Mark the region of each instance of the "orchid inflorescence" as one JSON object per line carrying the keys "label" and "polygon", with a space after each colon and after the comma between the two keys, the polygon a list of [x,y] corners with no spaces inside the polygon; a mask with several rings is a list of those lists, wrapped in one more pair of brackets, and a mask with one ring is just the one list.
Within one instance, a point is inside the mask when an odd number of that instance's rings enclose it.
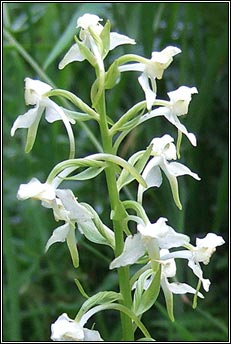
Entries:
{"label": "orchid inflorescence", "polygon": [[[101,18],[93,14],[85,14],[77,19],[78,36],[59,64],[59,69],[65,68],[68,64],[87,60],[95,70],[96,78],[91,88],[91,106],[82,101],[78,96],[66,90],[56,89],[44,82],[26,77],[25,82],[25,104],[34,106],[14,121],[11,131],[13,137],[18,128],[28,129],[25,151],[30,152],[33,147],[42,115],[50,123],[61,119],[66,129],[70,145],[69,159],[56,164],[44,183],[33,177],[27,184],[21,184],[17,194],[18,200],[35,199],[40,200],[43,207],[52,209],[55,221],[61,221],[61,225],[54,229],[45,246],[45,252],[56,242],[66,242],[75,268],[81,263],[77,246],[76,229],[91,242],[109,246],[113,251],[115,257],[109,265],[109,270],[118,269],[118,279],[119,291],[102,291],[90,297],[85,301],[73,320],[64,312],[51,326],[51,339],[55,341],[102,341],[100,333],[96,330],[84,328],[88,319],[98,312],[109,309],[121,312],[123,339],[133,341],[136,328],[141,330],[146,339],[154,340],[140,319],[142,315],[154,305],[161,289],[164,294],[168,316],[174,321],[173,302],[173,294],[194,294],[193,307],[197,305],[197,297],[204,298],[204,294],[200,290],[201,284],[205,292],[209,292],[210,280],[203,276],[202,264],[208,264],[217,247],[224,244],[223,238],[211,232],[203,238],[197,238],[195,245],[191,244],[189,236],[178,232],[168,224],[168,219],[160,216],[156,221],[150,221],[144,209],[143,200],[145,191],[151,188],[159,188],[162,184],[163,174],[167,177],[176,206],[182,210],[177,177],[184,175],[188,175],[199,181],[200,177],[183,164],[176,161],[180,156],[180,146],[183,133],[193,146],[197,145],[196,136],[188,131],[180,121],[181,116],[187,114],[192,95],[198,93],[196,87],[183,86],[167,93],[168,100],[158,99],[157,81],[162,79],[164,72],[173,61],[173,57],[182,52],[178,47],[169,46],[158,52],[153,52],[150,59],[134,54],[126,54],[116,58],[105,72],[104,60],[111,51],[121,45],[128,44],[132,45],[136,44],[134,40],[124,35],[110,31],[111,25],[109,20],[103,27]],[[103,171],[105,172],[111,207],[112,229],[105,225],[93,207],[89,204],[79,201],[71,189],[59,188],[60,184],[67,179],[82,181],[97,177]],[[147,148],[132,155],[127,161],[118,156],[117,152],[123,140],[133,129],[149,120],[161,116],[177,128],[178,138],[177,145],[174,144],[174,138],[168,134],[153,138]],[[120,83],[121,74],[128,71],[138,72],[138,81],[144,93],[144,100],[136,104],[122,115],[115,123],[107,114],[105,96],[106,91]],[[81,158],[75,158],[75,140],[72,126],[83,120],[93,120],[98,123],[104,151]],[[180,258],[186,263],[198,280],[196,287],[177,280],[177,262]],[[137,200],[120,200],[121,190],[135,179],[138,183],[137,192]],[[76,107],[76,111],[60,106],[50,98],[56,96],[62,97],[69,100]],[[132,234],[127,224],[132,220],[136,225],[137,232]],[[134,266],[132,275],[129,269],[130,265]]]}

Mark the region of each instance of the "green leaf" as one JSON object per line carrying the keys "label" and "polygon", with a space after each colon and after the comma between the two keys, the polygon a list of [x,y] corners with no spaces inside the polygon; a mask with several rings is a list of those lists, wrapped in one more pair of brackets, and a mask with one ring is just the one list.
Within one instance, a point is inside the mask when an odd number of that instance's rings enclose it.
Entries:
{"label": "green leaf", "polygon": [[116,59],[111,65],[106,73],[105,78],[105,89],[109,89],[113,88],[119,81],[120,77],[121,72],[120,74],[118,67],[118,63]]}
{"label": "green leaf", "polygon": [[105,166],[99,168],[97,167],[90,167],[83,171],[75,175],[70,177],[64,178],[66,180],[79,180],[83,181],[84,180],[88,180],[94,178],[98,175],[105,169],[106,165],[105,163]]}
{"label": "green leaf", "polygon": [[88,204],[86,203],[81,203],[81,205],[85,207],[92,215],[93,217],[91,221],[88,221],[82,222],[79,226],[83,233],[87,238],[89,240],[96,243],[101,244],[107,245],[113,248],[114,250],[115,244],[115,240],[113,231],[102,222],[99,216],[95,210]]}
{"label": "green leaf", "polygon": [[88,299],[89,297],[84,290],[80,282],[76,277],[74,280],[78,288],[78,289],[82,296]]}
{"label": "green leaf", "polygon": [[[140,296],[140,290],[138,290],[138,297],[133,300],[137,303],[135,304],[134,305],[134,311],[137,316],[141,315],[153,306],[159,294],[160,288],[161,267],[159,267],[159,268],[152,280],[152,281],[148,289],[143,292],[142,296]],[[140,278],[141,280],[141,284],[145,283],[144,282],[143,273]],[[146,278],[147,278],[148,272],[144,272]],[[141,288],[140,286],[137,287]]]}
{"label": "green leaf", "polygon": [[90,309],[96,305],[108,304],[113,303],[113,302],[118,300],[122,300],[122,298],[121,294],[113,291],[101,291],[103,292],[98,292],[98,293],[92,296],[85,301],[79,311],[76,317],[76,318],[81,319],[84,314]]}
{"label": "green leaf", "polygon": [[[149,146],[145,151],[141,151],[137,152],[130,157],[128,161],[129,164],[135,167],[139,174],[142,171],[149,158],[151,154],[152,148],[152,146]],[[119,178],[117,182],[118,190],[121,190],[124,186],[128,184],[134,180],[134,178],[127,170],[123,169]]]}
{"label": "green leaf", "polygon": [[68,233],[67,238],[66,236],[66,241],[70,252],[73,264],[73,265],[76,269],[79,265],[79,258],[78,251],[76,243],[75,233],[74,229],[71,229]]}
{"label": "green leaf", "polygon": [[148,341],[148,342],[152,341],[156,341],[156,340],[150,337],[145,337],[147,338],[141,338],[136,341]]}
{"label": "green leaf", "polygon": [[96,63],[96,59],[95,57],[89,49],[90,48],[87,48],[81,41],[80,42],[76,36],[75,35],[75,40],[78,45],[79,49],[81,53],[92,66],[94,67]]}
{"label": "green leaf", "polygon": [[86,121],[92,119],[92,115],[91,117],[89,114],[81,112],[73,111],[69,110],[65,108],[61,107],[65,114],[70,118],[77,121]]}
{"label": "green leaf", "polygon": [[110,33],[111,25],[109,20],[108,19],[103,29],[100,34],[100,37],[102,41],[102,57],[105,58],[109,51],[110,45]]}

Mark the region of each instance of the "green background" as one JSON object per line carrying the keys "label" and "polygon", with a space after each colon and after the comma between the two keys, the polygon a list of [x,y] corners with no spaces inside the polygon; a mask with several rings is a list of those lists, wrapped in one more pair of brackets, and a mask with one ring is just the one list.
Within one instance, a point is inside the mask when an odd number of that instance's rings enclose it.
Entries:
{"label": "green background", "polygon": [[[180,212],[173,203],[168,183],[164,180],[163,186],[157,190],[152,189],[145,194],[145,206],[151,220],[160,216],[167,217],[172,227],[189,235],[194,243],[197,236],[203,237],[208,232],[214,232],[223,236],[227,244],[218,248],[209,265],[203,267],[205,277],[211,279],[211,287],[204,300],[200,300],[196,310],[192,310],[187,298],[174,296],[176,323],[171,323],[167,316],[162,295],[155,306],[145,314],[143,320],[153,337],[159,341],[226,341],[228,337],[228,128],[228,2],[211,3],[142,3],[3,3],[2,11],[4,28],[3,55],[3,280],[3,341],[47,341],[50,337],[50,325],[61,313],[66,312],[73,319],[83,300],[72,279],[78,278],[90,296],[100,290],[117,289],[116,272],[108,272],[108,265],[112,258],[110,250],[93,244],[79,237],[80,268],[76,270],[72,267],[66,245],[57,243],[44,255],[45,244],[56,225],[49,210],[42,208],[38,202],[31,200],[20,202],[15,198],[19,185],[27,182],[34,176],[44,181],[53,166],[68,157],[68,143],[63,125],[57,121],[49,126],[45,119],[41,121],[35,146],[29,154],[24,153],[26,130],[20,129],[12,139],[9,130],[17,116],[27,111],[24,101],[24,78],[29,77],[47,81],[47,76],[57,87],[71,90],[90,105],[89,92],[95,74],[87,62],[70,64],[62,71],[57,70],[57,65],[73,42],[77,17],[87,12],[96,14],[102,18],[111,20],[112,30],[136,39],[136,46],[126,46],[115,49],[108,58],[108,63],[121,54],[133,52],[149,58],[154,50],[159,51],[169,45],[178,46],[182,51],[166,71],[163,80],[158,82],[159,98],[166,98],[166,93],[183,85],[196,86],[199,93],[193,97],[188,116],[182,119],[189,131],[196,134],[198,141],[197,148],[191,146],[187,139],[183,137],[181,162],[200,175],[200,183],[187,176],[180,178],[180,194],[184,209]],[[115,120],[135,103],[143,99],[143,93],[137,81],[137,73],[124,73],[118,86],[108,92],[109,113]],[[176,129],[163,118],[155,118],[132,132],[118,153],[125,159],[139,149],[147,147],[153,137],[169,133],[176,138]],[[95,180],[84,183],[74,182],[70,185],[80,201],[89,202],[99,213],[104,222],[109,224],[105,180],[103,174]],[[77,156],[82,157],[97,152],[98,128],[94,123],[75,126]],[[118,314],[108,311],[95,317],[96,326],[105,340],[116,341],[120,332]],[[190,272],[180,266],[178,270],[179,279],[195,286],[196,281]],[[134,198],[136,185],[131,183],[130,193]]]}

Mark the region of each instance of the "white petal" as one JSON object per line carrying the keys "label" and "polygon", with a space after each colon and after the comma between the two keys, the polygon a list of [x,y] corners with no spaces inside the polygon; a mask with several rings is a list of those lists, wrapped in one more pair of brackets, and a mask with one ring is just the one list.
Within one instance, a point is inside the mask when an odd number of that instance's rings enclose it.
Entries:
{"label": "white petal", "polygon": [[93,218],[93,215],[88,212],[87,209],[78,203],[72,191],[68,189],[57,189],[56,191],[56,195],[58,196],[62,203],[64,207],[69,213],[70,220],[75,220],[78,222],[83,222],[89,220]]}
{"label": "white petal", "polygon": [[147,64],[147,66],[146,70],[150,77],[160,79],[162,78],[164,70],[168,67],[173,60],[173,56],[174,56],[182,51],[179,48],[170,46],[160,51],[162,52],[154,52],[152,53],[152,57],[149,64]]}
{"label": "white petal", "polygon": [[162,177],[159,166],[160,159],[159,157],[155,157],[149,161],[144,170],[142,174],[142,176],[146,182],[147,186],[147,188],[154,187],[159,187],[162,183]]}
{"label": "white petal", "polygon": [[182,164],[177,162],[171,162],[167,164],[168,172],[172,174],[172,175],[176,177],[184,175],[189,175],[195,179],[197,180],[201,180],[199,176],[195,173],[192,172],[189,168]]}
{"label": "white petal", "polygon": [[152,55],[152,61],[154,61],[163,64],[168,64],[171,59],[172,62],[172,57],[176,55],[181,52],[181,49],[178,48],[173,46],[169,46],[165,48],[162,51],[158,52],[153,52]]}
{"label": "white petal", "polygon": [[199,92],[198,91],[195,86],[194,87],[180,86],[179,88],[173,91],[167,93],[169,97],[172,102],[176,102],[180,100],[184,101],[185,100],[191,100],[191,95]]}
{"label": "white petal", "polygon": [[94,342],[103,341],[103,339],[101,337],[99,332],[95,330],[90,330],[85,328],[83,329],[84,333],[84,341],[90,341]]}
{"label": "white petal", "polygon": [[50,123],[52,123],[58,120],[61,120],[62,119],[60,115],[54,108],[50,107],[46,107],[45,116],[46,120]]}
{"label": "white petal", "polygon": [[49,92],[52,88],[50,85],[39,80],[34,80],[30,78],[25,78],[25,101],[26,105],[33,105],[37,104],[39,100],[45,93]]}
{"label": "white petal", "polygon": [[[183,294],[190,293],[195,294],[196,292],[196,290],[192,287],[189,285],[185,283],[174,282],[172,283],[168,283],[168,288],[172,293],[177,294]],[[204,298],[204,296],[199,292],[198,291],[198,295],[200,298]]]}
{"label": "white petal", "polygon": [[177,116],[172,112],[170,108],[164,107],[160,107],[156,109],[151,111],[149,115],[143,115],[149,118],[161,116],[163,116],[178,129],[187,136],[192,145],[195,146],[197,145],[195,136],[193,133],[189,133],[186,128],[179,120]]}
{"label": "white petal", "polygon": [[81,53],[77,44],[76,42],[69,50],[65,55],[64,57],[59,64],[58,68],[61,69],[62,69],[68,64],[74,61],[80,61],[78,62],[85,60],[85,58]]}
{"label": "white petal", "polygon": [[126,36],[115,32],[111,32],[110,35],[110,46],[109,50],[113,50],[116,47],[120,45],[127,44],[136,44],[135,40],[130,38]]}
{"label": "white petal", "polygon": [[78,18],[77,23],[77,28],[80,27],[83,29],[88,29],[89,26],[96,26],[99,22],[103,20],[96,15],[87,13],[82,16]]}
{"label": "white petal", "polygon": [[20,185],[17,195],[18,200],[25,200],[29,198],[32,198],[47,201],[51,201],[55,199],[55,191],[52,185],[47,183],[42,183],[36,178],[32,178],[29,183]]}
{"label": "white petal", "polygon": [[47,252],[47,251],[51,245],[57,242],[63,242],[65,241],[68,234],[69,230],[73,230],[72,229],[69,224],[65,224],[61,226],[56,228],[53,232],[51,236],[47,242],[45,248],[45,252]]}
{"label": "white petal", "polygon": [[173,145],[174,140],[170,135],[166,134],[164,136],[155,138],[151,141],[152,146],[153,145],[152,149],[152,153],[157,156],[163,156],[168,160],[175,160],[176,158],[176,148],[174,144]]}
{"label": "white petal", "polygon": [[205,238],[202,239],[198,238],[196,240],[196,244],[197,248],[204,248],[202,247],[214,248],[218,246],[223,245],[225,243],[224,239],[220,236],[219,236],[214,233],[208,233]]}
{"label": "white petal", "polygon": [[145,96],[147,104],[147,110],[151,110],[152,107],[156,98],[156,94],[151,88],[149,84],[149,81],[147,75],[144,73],[142,73],[138,80],[145,94]]}
{"label": "white petal", "polygon": [[156,238],[161,249],[167,249],[181,246],[189,242],[190,240],[188,236],[180,233],[178,233],[171,227],[166,224],[167,219],[162,217],[156,221],[156,223],[145,226],[138,225],[137,228],[142,235],[142,236],[146,236],[154,238]]}
{"label": "white petal", "polygon": [[125,241],[124,249],[121,255],[116,258],[112,261],[110,265],[110,269],[119,268],[117,267],[129,265],[135,263],[145,252],[144,246],[143,246],[140,234],[136,234],[133,236],[128,236]]}
{"label": "white petal", "polygon": [[84,339],[84,332],[82,327],[76,322],[68,317],[66,313],[63,313],[51,326],[51,339],[54,341],[83,341]]}
{"label": "white petal", "polygon": [[11,129],[11,136],[14,136],[15,132],[18,128],[29,128],[33,124],[37,117],[40,111],[39,110],[39,106],[34,107],[36,108],[31,109],[28,111],[23,115],[18,116],[13,125]]}
{"label": "white petal", "polygon": [[198,262],[197,264],[193,259],[189,259],[188,264],[188,265],[192,270],[195,275],[201,280],[204,290],[208,292],[211,283],[210,283],[209,279],[204,279],[203,276],[203,272]]}
{"label": "white petal", "polygon": [[169,259],[161,260],[161,257],[165,255],[170,252],[166,249],[161,249],[160,252],[160,261],[162,268],[162,272],[160,273],[166,277],[174,277],[176,274],[176,264],[174,259]]}

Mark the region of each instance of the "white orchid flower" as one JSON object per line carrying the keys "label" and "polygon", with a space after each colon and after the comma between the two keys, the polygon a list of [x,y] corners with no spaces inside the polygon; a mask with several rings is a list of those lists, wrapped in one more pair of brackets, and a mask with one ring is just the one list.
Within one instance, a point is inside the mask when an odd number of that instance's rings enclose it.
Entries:
{"label": "white orchid flower", "polygon": [[[161,286],[163,290],[166,297],[166,302],[171,296],[169,295],[174,294],[184,294],[188,293],[195,294],[197,290],[185,283],[177,282],[169,282],[169,279],[172,278],[176,277],[176,264],[174,259],[172,258],[168,259],[164,259],[162,258],[168,254],[169,254],[169,250],[165,249],[161,249],[160,252],[160,258],[159,262],[161,265]],[[144,289],[148,289],[149,286],[152,280],[153,276],[147,279],[144,284]],[[204,297],[199,291],[198,295],[200,298],[204,298]]]}
{"label": "white orchid flower", "polygon": [[57,221],[61,220],[65,221],[65,224],[55,229],[46,244],[45,251],[47,251],[51,245],[57,242],[64,242],[71,234],[75,228],[76,222],[80,228],[82,222],[91,221],[93,216],[87,211],[87,209],[78,203],[72,191],[67,189],[57,189],[56,192],[57,197],[51,206],[53,208],[54,216]]}
{"label": "white orchid flower", "polygon": [[175,126],[181,133],[185,134],[193,146],[196,146],[197,144],[195,135],[193,133],[189,133],[184,125],[179,121],[178,117],[187,114],[189,105],[192,98],[192,94],[198,93],[196,87],[181,86],[176,90],[168,93],[170,100],[169,102],[165,102],[166,106],[160,107],[151,111],[147,116],[152,117],[164,116],[167,120]]}
{"label": "white orchid flower", "polygon": [[[120,45],[127,44],[135,44],[134,40],[124,35],[119,34],[115,32],[111,32],[109,38],[109,45],[108,49],[105,49],[104,52],[100,52],[92,34],[93,33],[100,38],[103,45],[100,34],[101,34],[104,28],[99,22],[103,20],[96,15],[87,13],[77,19],[77,28],[80,28],[79,38],[80,38],[82,44],[92,52],[95,57],[99,60],[105,58],[108,51],[112,50]],[[59,69],[63,69],[66,65],[74,61],[82,61],[86,58],[79,48],[78,44],[76,43],[71,46],[71,47],[59,64]]]}
{"label": "white orchid flower", "polygon": [[81,224],[87,221],[92,221],[92,214],[83,206],[78,203],[72,191],[67,189],[56,189],[56,179],[54,183],[41,183],[37,178],[32,178],[28,184],[21,184],[16,197],[20,200],[25,200],[29,198],[40,200],[45,208],[52,208],[54,215],[56,221],[65,221],[65,224],[55,229],[46,244],[45,249],[45,253],[51,245],[57,242],[62,242],[66,241],[71,255],[74,266],[78,267],[78,253],[76,245],[75,228],[77,223],[81,232]]}
{"label": "white orchid flower", "polygon": [[90,330],[83,327],[81,323],[74,320],[70,319],[66,313],[63,313],[63,314],[59,316],[57,320],[52,324],[51,325],[51,339],[54,341],[73,341],[77,342],[82,341],[91,341],[95,342],[99,341],[103,341],[98,331],[94,330]]}
{"label": "white orchid flower", "polygon": [[130,265],[138,261],[139,258],[148,253],[150,259],[160,260],[160,249],[169,249],[175,247],[179,247],[188,243],[189,243],[189,237],[181,233],[177,233],[174,229],[166,224],[167,220],[168,219],[160,217],[154,224],[150,223],[146,225],[138,224],[137,228],[139,233],[138,233],[133,236],[128,236],[125,241],[124,249],[120,256],[115,258],[110,265],[110,269],[117,268],[123,266]]}
{"label": "white orchid flower", "polygon": [[[161,274],[161,286],[164,292],[166,299],[167,300],[170,296],[170,294],[184,294],[188,293],[195,294],[197,290],[185,283],[175,282],[169,282],[168,278],[172,278],[176,276],[176,264],[174,259],[173,258],[164,260],[161,258],[168,253],[170,252],[164,248],[160,253],[160,261],[159,261],[162,267]],[[201,293],[197,293],[199,297],[204,298],[204,297]]]}
{"label": "white orchid flower", "polygon": [[189,249],[187,250],[177,251],[164,255],[163,259],[178,258],[188,259],[188,266],[192,269],[193,273],[197,276],[202,283],[203,287],[205,291],[209,291],[210,283],[209,279],[203,279],[203,272],[201,268],[200,263],[208,264],[212,255],[216,251],[216,247],[224,244],[225,242],[223,238],[219,236],[214,233],[208,233],[205,238],[201,239],[197,238],[196,241],[196,246],[189,244],[184,245]]}
{"label": "white orchid flower", "polygon": [[189,168],[180,163],[176,162],[168,162],[168,160],[176,160],[176,148],[173,143],[174,139],[169,135],[167,134],[159,138],[154,138],[151,142],[153,146],[152,151],[154,156],[148,163],[144,169],[142,176],[146,182],[148,188],[144,188],[143,186],[139,185],[138,190],[138,201],[142,203],[143,192],[151,187],[159,187],[162,183],[162,179],[161,170],[164,172],[169,181],[175,203],[180,210],[182,207],[179,197],[177,177],[184,175],[189,175],[195,179],[200,181],[200,178],[197,174],[192,172]]}
{"label": "white orchid flower", "polygon": [[[168,313],[171,320],[174,321],[173,306],[173,294],[183,294],[190,293],[196,295],[196,294],[201,298],[205,298],[202,294],[188,284],[179,282],[172,282],[168,280],[176,278],[176,264],[174,258],[167,259],[163,259],[163,257],[170,253],[168,249],[160,249],[160,258],[158,262],[161,264],[161,272],[160,285],[164,293],[165,300]],[[132,289],[136,289],[140,284],[144,290],[147,290],[151,284],[154,278],[155,278],[156,272],[148,273],[147,274],[148,270],[145,270],[139,277],[139,278],[133,285]],[[148,263],[146,267],[149,268],[150,263]]]}
{"label": "white orchid flower", "polygon": [[36,199],[40,200],[47,203],[51,203],[51,201],[55,200],[56,195],[54,187],[50,184],[46,183],[41,183],[37,178],[33,178],[26,184],[21,184],[17,193],[17,198],[20,200],[25,200],[29,198]]}
{"label": "white orchid flower", "polygon": [[15,132],[18,128],[28,128],[27,140],[25,150],[27,153],[31,150],[34,144],[38,128],[39,123],[43,113],[45,110],[45,119],[50,123],[58,120],[62,120],[67,130],[70,142],[74,141],[73,135],[70,123],[75,123],[74,119],[69,119],[64,112],[61,107],[47,97],[46,93],[50,91],[52,88],[51,86],[45,83],[38,80],[34,80],[30,78],[25,78],[25,101],[26,105],[36,105],[28,111],[23,115],[18,116],[13,125],[11,129],[11,136],[14,136]]}
{"label": "white orchid flower", "polygon": [[106,226],[98,220],[94,221],[95,215],[83,205],[79,203],[71,190],[67,189],[59,189],[57,188],[61,181],[61,176],[65,177],[65,171],[63,171],[50,183],[41,183],[38,179],[34,178],[27,184],[21,184],[16,197],[20,200],[25,200],[29,198],[40,200],[44,207],[52,209],[56,221],[64,221],[64,224],[54,229],[53,233],[48,240],[45,247],[45,253],[50,247],[50,246],[57,242],[65,242],[66,240],[71,255],[74,266],[78,267],[78,253],[76,245],[75,229],[77,224],[79,232],[84,235],[93,242],[108,245],[114,248],[114,233]]}
{"label": "white orchid flower", "polygon": [[[173,46],[169,46],[159,52],[152,52],[152,56],[150,60],[146,59],[142,59],[143,62],[135,63],[131,63],[119,66],[119,72],[130,71],[138,71],[142,72],[138,80],[145,94],[147,105],[148,112],[153,105],[156,98],[156,79],[162,79],[163,73],[166,68],[170,65],[173,60],[173,57],[182,51],[178,48]],[[150,87],[149,81],[152,83]]]}

